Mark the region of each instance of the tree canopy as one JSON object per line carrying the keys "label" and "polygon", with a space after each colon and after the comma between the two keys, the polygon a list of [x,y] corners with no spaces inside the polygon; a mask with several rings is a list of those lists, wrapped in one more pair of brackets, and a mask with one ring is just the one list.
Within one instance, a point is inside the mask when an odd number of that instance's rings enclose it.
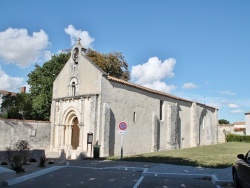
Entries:
{"label": "tree canopy", "polygon": [[33,119],[32,110],[32,103],[30,99],[30,95],[26,93],[21,93],[14,95],[10,94],[6,95],[4,100],[1,106],[2,111],[4,112],[3,117],[7,118],[16,119]]}
{"label": "tree canopy", "polygon": [[113,52],[106,54],[100,53],[91,49],[88,49],[86,52],[86,56],[92,60],[92,62],[93,62],[99,66],[102,70],[110,75],[123,80],[127,81],[130,79],[130,75],[128,69],[128,65],[123,56],[122,53],[118,52]]}
{"label": "tree canopy", "polygon": [[229,121],[224,119],[221,119],[217,122],[220,124],[230,124],[230,122]]}

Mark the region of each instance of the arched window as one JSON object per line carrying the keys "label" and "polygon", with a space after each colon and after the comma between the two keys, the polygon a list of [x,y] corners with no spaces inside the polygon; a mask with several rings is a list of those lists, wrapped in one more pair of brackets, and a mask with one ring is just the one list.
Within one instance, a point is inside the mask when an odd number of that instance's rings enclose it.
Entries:
{"label": "arched window", "polygon": [[76,94],[76,89],[75,82],[72,82],[72,95],[75,96]]}
{"label": "arched window", "polygon": [[69,96],[76,96],[78,92],[79,88],[78,81],[76,77],[73,77],[70,81],[69,86],[68,84],[68,88]]}

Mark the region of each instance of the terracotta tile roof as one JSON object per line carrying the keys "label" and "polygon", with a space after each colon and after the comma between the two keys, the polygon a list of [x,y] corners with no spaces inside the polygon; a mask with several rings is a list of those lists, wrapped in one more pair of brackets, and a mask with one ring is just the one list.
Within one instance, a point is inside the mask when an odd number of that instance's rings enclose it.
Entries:
{"label": "terracotta tile roof", "polygon": [[218,124],[218,126],[229,127],[233,127],[235,125],[233,124]]}
{"label": "terracotta tile roof", "polygon": [[245,122],[235,122],[232,124],[237,125],[245,125]]}
{"label": "terracotta tile roof", "polygon": [[[187,102],[193,102],[193,101],[178,97],[170,94],[155,90],[139,85],[135,84],[119,79],[109,75],[107,76],[108,80],[109,80],[120,83],[126,85],[139,89],[152,93],[161,95],[173,98],[179,100],[181,100]],[[198,103],[196,104],[200,104],[202,103]],[[212,108],[214,108],[213,106]]]}
{"label": "terracotta tile roof", "polygon": [[8,91],[2,90],[0,90],[0,94],[3,94],[5,96],[9,94],[10,92],[12,95],[16,95],[16,93]]}

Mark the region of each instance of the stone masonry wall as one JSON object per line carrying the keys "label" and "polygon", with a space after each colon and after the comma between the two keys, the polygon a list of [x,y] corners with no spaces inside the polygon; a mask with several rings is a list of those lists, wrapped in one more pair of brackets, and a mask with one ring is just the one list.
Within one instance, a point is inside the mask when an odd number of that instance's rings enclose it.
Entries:
{"label": "stone masonry wall", "polygon": [[234,129],[233,124],[224,124],[222,125],[218,125],[218,143],[225,143],[226,141],[226,134],[230,133],[233,134],[234,134],[234,130],[232,129]]}
{"label": "stone masonry wall", "polygon": [[31,149],[49,149],[50,143],[50,122],[42,121],[36,121],[30,120],[32,121],[24,120],[4,119],[0,119],[0,150],[5,150],[5,148],[9,146],[13,147],[13,144],[20,140],[27,140],[31,147]]}

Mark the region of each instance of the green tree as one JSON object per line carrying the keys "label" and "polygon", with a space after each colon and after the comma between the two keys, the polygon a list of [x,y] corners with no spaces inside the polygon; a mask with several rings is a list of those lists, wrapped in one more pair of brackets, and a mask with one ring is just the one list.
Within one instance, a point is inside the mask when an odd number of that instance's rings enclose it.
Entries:
{"label": "green tree", "polygon": [[229,121],[224,119],[221,119],[217,122],[220,124],[230,124],[230,122]]}
{"label": "green tree", "polygon": [[101,68],[102,70],[110,75],[123,80],[128,81],[130,78],[130,74],[128,70],[128,65],[122,53],[118,52],[113,52],[106,54],[100,53],[94,50],[90,49],[89,48],[86,52],[86,56],[91,59],[92,63],[93,62]]}
{"label": "green tree", "polygon": [[34,119],[45,120],[49,120],[50,114],[50,108],[52,97],[52,91],[53,83],[55,79],[69,58],[70,57],[70,53],[60,53],[62,54],[52,56],[52,59],[40,66],[36,63],[35,68],[31,73],[28,74],[28,81],[27,81],[30,86],[30,92],[32,100],[33,113]]}
{"label": "green tree", "polygon": [[9,94],[5,96],[5,100],[3,102],[1,106],[2,111],[6,113],[2,116],[6,118],[19,119],[33,119],[32,112],[32,102],[30,99],[30,94],[24,93],[20,93],[15,95]]}

